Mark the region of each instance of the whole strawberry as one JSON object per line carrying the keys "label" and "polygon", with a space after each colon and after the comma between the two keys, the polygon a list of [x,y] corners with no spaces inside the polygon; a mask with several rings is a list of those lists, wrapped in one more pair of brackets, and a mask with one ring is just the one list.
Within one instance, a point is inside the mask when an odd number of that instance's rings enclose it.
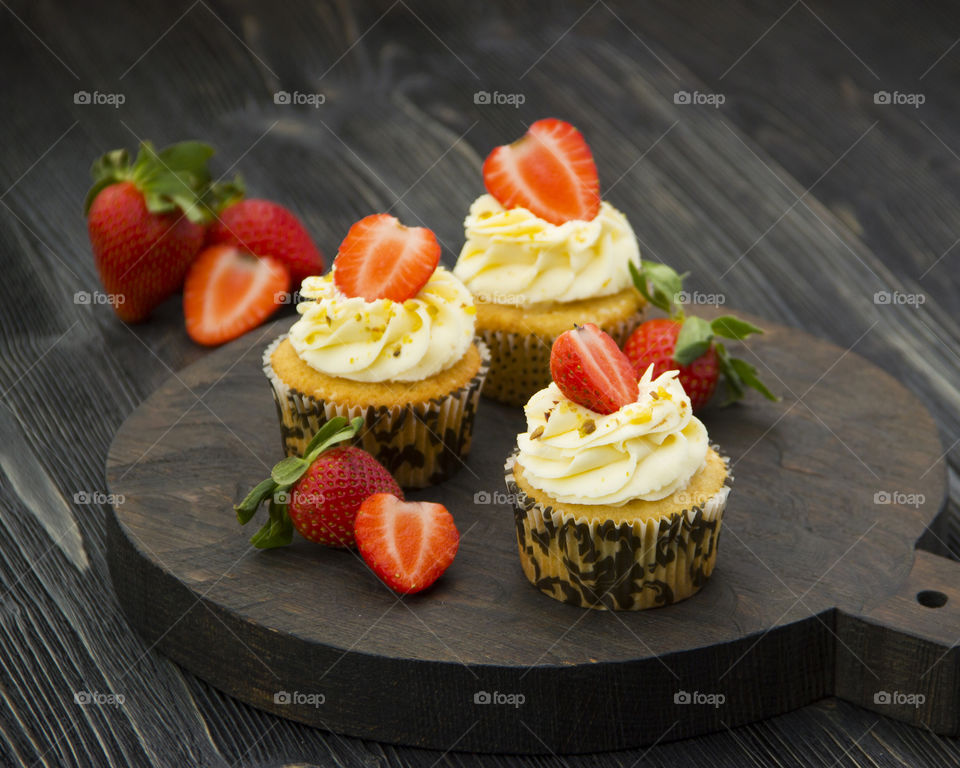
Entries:
{"label": "whole strawberry", "polygon": [[132,323],[146,319],[155,307],[182,287],[185,273],[204,243],[206,217],[200,199],[210,181],[208,161],[214,150],[209,145],[191,141],[172,145],[157,153],[148,141],[141,144],[136,160],[131,164],[126,150],[116,150],[108,153],[94,163],[91,172],[94,182],[85,203],[89,235],[96,265],[105,291],[117,298],[111,303],[122,320]]}
{"label": "whole strawberry", "polygon": [[365,499],[375,493],[388,493],[403,499],[402,492],[390,473],[368,453],[356,447],[332,447],[354,437],[364,423],[359,416],[349,423],[342,417],[335,417],[324,424],[308,445],[303,457],[289,456],[274,466],[270,477],[258,484],[235,509],[240,523],[247,524],[264,501],[268,502],[269,519],[250,540],[257,548],[271,548],[288,545],[291,541],[294,527],[308,540],[328,546],[346,548],[355,546],[354,523],[358,510]]}
{"label": "whole strawberry", "polygon": [[747,387],[755,389],[772,401],[778,399],[758,378],[755,367],[743,360],[730,356],[720,338],[740,340],[763,330],[733,315],[720,316],[711,322],[696,316],[686,317],[674,298],[682,291],[682,277],[666,265],[643,261],[639,270],[630,264],[636,286],[651,304],[669,313],[671,317],[653,319],[642,323],[629,337],[624,347],[624,352],[638,378],[652,365],[654,378],[669,370],[679,370],[678,379],[689,397],[693,411],[699,411],[712,399],[721,374],[725,380],[727,395],[724,405],[742,398]]}
{"label": "whole strawberry", "polygon": [[305,277],[321,274],[324,270],[324,261],[321,253],[298,217],[288,209],[277,203],[262,199],[246,199],[236,202],[228,202],[210,228],[208,235],[208,243],[229,245],[241,247],[259,256],[269,256],[283,263],[290,272],[294,287],[298,287]]}
{"label": "whole strawberry", "polygon": [[682,322],[667,318],[659,318],[645,322],[632,333],[623,350],[631,362],[635,376],[639,378],[650,365],[654,366],[653,375],[654,379],[668,370],[679,370],[678,378],[690,400],[693,411],[701,409],[711,398],[715,391],[719,375],[719,364],[716,348],[712,345],[702,354],[687,365],[681,365],[674,358]]}
{"label": "whole strawberry", "polygon": [[289,514],[295,529],[307,540],[335,547],[355,547],[354,523],[359,508],[366,498],[375,493],[388,493],[402,498],[403,494],[393,477],[371,454],[357,447],[337,447],[320,454],[305,473],[290,489]]}

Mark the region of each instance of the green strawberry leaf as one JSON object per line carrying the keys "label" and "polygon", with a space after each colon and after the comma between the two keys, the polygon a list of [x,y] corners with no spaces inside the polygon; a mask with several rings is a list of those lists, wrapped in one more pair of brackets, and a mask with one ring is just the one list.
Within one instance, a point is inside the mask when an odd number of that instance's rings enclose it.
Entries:
{"label": "green strawberry leaf", "polygon": [[310,464],[322,453],[332,446],[336,444],[352,438],[358,433],[363,424],[363,417],[356,417],[347,425],[342,427],[322,441],[319,444],[306,454],[305,460]]}
{"label": "green strawberry leaf", "polygon": [[197,179],[200,186],[210,183],[209,161],[216,151],[211,145],[197,141],[184,141],[169,146],[160,151],[156,156],[158,161],[168,170],[174,172],[187,172]]}
{"label": "green strawberry leaf", "polygon": [[731,357],[723,345],[718,343],[716,347],[720,369],[724,377],[727,390],[727,399],[722,403],[724,407],[742,398],[745,394],[746,388],[751,388],[756,390],[769,400],[776,402],[781,399],[772,393],[760,380],[755,367],[742,359]]}
{"label": "green strawberry leaf", "polygon": [[715,335],[734,340],[741,340],[746,338],[752,334],[762,334],[763,330],[752,324],[733,315],[726,315],[713,319],[711,327]]}
{"label": "green strawberry leaf", "polygon": [[281,504],[271,500],[269,507],[269,519],[256,534],[251,537],[250,541],[253,546],[262,549],[266,549],[286,546],[291,543],[293,535],[293,527],[286,504]]}
{"label": "green strawberry leaf", "polygon": [[330,437],[348,424],[347,418],[341,416],[337,416],[326,421],[314,435],[308,444],[304,452],[304,456],[308,455]]}
{"label": "green strawberry leaf", "polygon": [[726,406],[740,399],[744,396],[745,392],[743,384],[737,371],[733,365],[730,357],[725,347],[722,343],[716,343],[715,348],[717,354],[720,371],[724,378],[727,392],[727,397],[721,405]]}
{"label": "green strawberry leaf", "polygon": [[682,311],[677,304],[676,297],[682,290],[682,284],[684,276],[678,273],[669,266],[651,261],[641,260],[639,270],[633,262],[629,262],[629,268],[634,285],[644,298],[654,306],[673,316],[682,317]]}
{"label": "green strawberry leaf", "polygon": [[311,463],[302,458],[294,456],[288,456],[276,464],[271,471],[271,477],[278,486],[288,486],[294,484],[307,470]]}
{"label": "green strawberry leaf", "polygon": [[276,491],[278,487],[277,483],[271,477],[264,480],[254,487],[241,503],[234,507],[237,514],[237,518],[241,525],[245,525],[251,519],[262,502]]}
{"label": "green strawberry leaf", "polygon": [[781,399],[772,393],[758,378],[756,368],[742,359],[734,358],[730,358],[731,364],[736,371],[744,385],[756,390],[769,400],[776,402]]}
{"label": "green strawberry leaf", "polygon": [[690,316],[684,320],[677,338],[673,356],[674,361],[683,366],[688,365],[708,351],[713,340],[714,335],[710,323],[700,317]]}
{"label": "green strawberry leaf", "polygon": [[245,185],[241,175],[237,174],[232,181],[220,182],[215,182],[209,185],[203,196],[204,204],[211,210],[220,215],[226,208],[241,200],[245,197]]}

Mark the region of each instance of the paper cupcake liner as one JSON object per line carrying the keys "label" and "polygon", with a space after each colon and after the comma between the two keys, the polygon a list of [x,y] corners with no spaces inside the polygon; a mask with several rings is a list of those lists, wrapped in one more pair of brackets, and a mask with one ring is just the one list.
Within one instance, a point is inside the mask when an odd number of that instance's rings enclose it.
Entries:
{"label": "paper cupcake liner", "polygon": [[[551,384],[550,353],[555,336],[540,336],[530,333],[478,329],[477,336],[489,347],[491,358],[490,370],[481,391],[484,396],[505,404],[523,407],[532,395]],[[626,319],[599,327],[614,338],[621,347],[635,328],[642,323],[644,315],[642,310]]]}
{"label": "paper cupcake liner", "polygon": [[272,354],[287,335],[282,335],[268,346],[263,355],[263,369],[271,385],[280,423],[283,448],[286,455],[302,455],[312,437],[326,421],[338,415],[350,419],[359,416],[365,420],[356,444],[369,452],[388,469],[401,487],[411,489],[420,488],[439,483],[451,476],[459,469],[470,450],[474,420],[481,388],[489,367],[489,351],[481,341],[474,341],[481,356],[481,366],[473,378],[465,385],[443,396],[426,401],[396,406],[353,406],[311,397],[288,386],[275,372],[271,363]]}
{"label": "paper cupcake liner", "polygon": [[505,478],[509,494],[513,494],[518,545],[522,568],[529,581],[543,593],[560,601],[580,607],[613,610],[639,610],[667,605],[690,597],[704,585],[714,569],[722,518],[733,478],[729,474],[723,487],[703,504],[659,519],[617,523],[613,521],[591,522],[542,504],[526,494],[515,482],[513,470],[517,455],[516,450],[505,462]]}

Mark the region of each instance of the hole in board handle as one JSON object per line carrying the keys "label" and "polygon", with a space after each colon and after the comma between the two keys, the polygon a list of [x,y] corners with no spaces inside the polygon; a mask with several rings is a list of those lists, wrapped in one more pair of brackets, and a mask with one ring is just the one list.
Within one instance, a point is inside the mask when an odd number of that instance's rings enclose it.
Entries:
{"label": "hole in board handle", "polygon": [[929,608],[939,608],[944,606],[948,600],[947,595],[942,592],[935,590],[923,590],[917,593],[916,598],[917,602],[923,606]]}

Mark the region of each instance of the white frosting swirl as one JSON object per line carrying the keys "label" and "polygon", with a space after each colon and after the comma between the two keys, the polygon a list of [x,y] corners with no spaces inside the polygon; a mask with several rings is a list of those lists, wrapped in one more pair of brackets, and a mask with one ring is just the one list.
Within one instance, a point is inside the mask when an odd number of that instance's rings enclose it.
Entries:
{"label": "white frosting swirl", "polygon": [[695,473],[704,465],[709,445],[706,428],[692,413],[689,399],[676,377],[677,371],[669,371],[652,381],[652,365],[638,383],[639,399],[608,415],[601,415],[566,398],[555,383],[535,394],[525,406],[528,431],[518,435],[519,460],[525,480],[562,503],[620,506],[633,500],[655,501],[685,488]]}
{"label": "white frosting swirl", "polygon": [[453,271],[480,301],[527,306],[543,302],[567,302],[615,294],[633,285],[627,264],[632,261],[639,266],[640,255],[636,237],[625,215],[606,202],[602,202],[597,216],[590,221],[572,220],[556,226],[522,207],[504,209],[494,197],[485,193],[473,203],[465,220],[466,241]]}
{"label": "white frosting swirl", "polygon": [[402,303],[381,299],[369,302],[360,297],[348,297],[339,290],[333,281],[333,271],[324,276],[310,276],[303,281],[300,294],[311,301],[303,301],[296,307],[301,317],[290,329],[289,338],[299,358],[319,372],[360,382],[413,381],[423,380],[452,366],[465,355],[474,335],[476,310],[470,293],[462,283],[443,267],[438,267],[426,284],[415,297]]}

